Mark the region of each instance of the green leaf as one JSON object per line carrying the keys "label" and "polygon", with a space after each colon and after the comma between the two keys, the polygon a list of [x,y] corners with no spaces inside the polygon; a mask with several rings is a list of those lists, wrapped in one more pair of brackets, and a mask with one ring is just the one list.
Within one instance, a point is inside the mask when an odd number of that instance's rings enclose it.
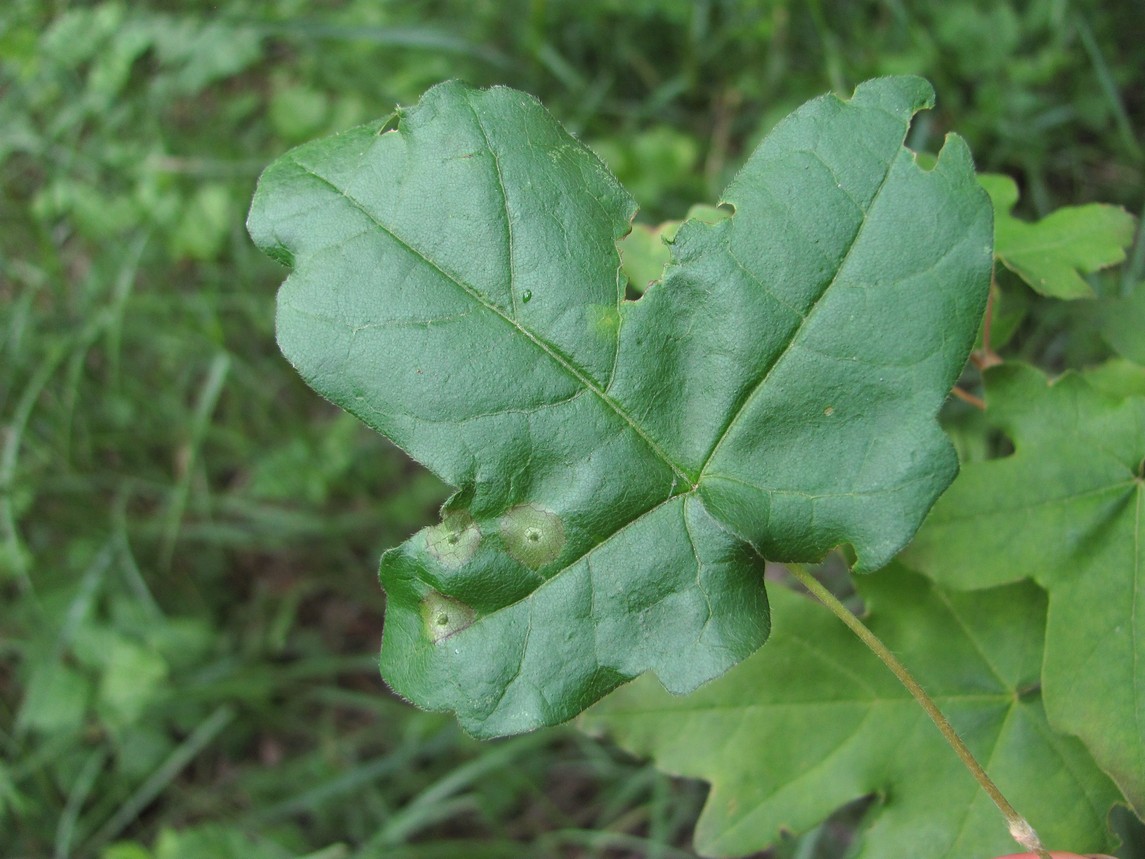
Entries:
{"label": "green leaf", "polygon": [[1145,366],[1127,360],[1114,358],[1094,367],[1088,368],[1083,372],[1084,379],[1093,387],[1119,398],[1132,395],[1145,396]]}
{"label": "green leaf", "polygon": [[153,854],[145,847],[137,842],[131,841],[122,841],[113,844],[103,849],[100,854],[100,859],[154,859]]}
{"label": "green leaf", "polygon": [[155,849],[155,859],[285,859],[298,853],[286,850],[269,839],[254,836],[237,827],[209,823],[177,830],[166,828],[160,830]]}
{"label": "green leaf", "polygon": [[[858,856],[876,859],[962,859],[998,855],[1014,848],[1005,822],[917,704],[891,674],[832,614],[811,600],[779,587],[771,589],[775,623],[770,644],[725,676],[686,698],[671,697],[645,677],[614,693],[581,717],[582,727],[610,735],[631,753],[650,757],[667,772],[708,780],[713,786],[695,833],[696,848],[705,856],[737,856],[765,849],[786,833],[808,831],[845,803],[873,794],[875,801],[860,832]],[[1029,583],[973,593],[948,593],[899,567],[856,582],[869,608],[868,624],[880,638],[909,662],[909,666],[1001,788],[1050,846],[1085,851],[1109,848],[1106,816],[1119,794],[1078,741],[1051,731],[1037,693],[1046,605],[1045,594]]]}
{"label": "green leaf", "polygon": [[164,696],[169,673],[166,661],[159,655],[124,637],[114,636],[108,638],[111,646],[103,656],[106,661],[98,689],[98,704],[101,717],[113,727],[123,727],[138,721],[146,709]]}
{"label": "green leaf", "polygon": [[618,242],[622,272],[635,292],[643,294],[654,282],[659,280],[671,258],[671,252],[666,242],[667,238],[666,232],[677,230],[681,222],[677,221],[667,221],[658,225],[634,224],[630,233]]}
{"label": "green leaf", "polygon": [[948,586],[977,589],[1030,576],[1048,590],[1050,602],[1043,682],[1047,710],[1054,727],[1080,737],[1123,791],[1139,816],[1145,815],[1145,479],[1145,396],[1118,397],[1092,387],[1080,376],[1068,373],[1050,386],[1039,371],[1020,365],[1002,365],[986,372],[987,416],[1014,440],[1014,455],[968,466],[936,507],[905,556],[908,563]]}
{"label": "green leaf", "polygon": [[1132,241],[1135,223],[1133,216],[1120,207],[1102,204],[1064,207],[1033,223],[1016,219],[1011,212],[1018,199],[1018,187],[1010,177],[998,174],[981,174],[978,179],[990,195],[995,211],[995,252],[999,260],[1039,294],[1062,299],[1092,298],[1094,294],[1092,288],[1081,276],[1124,261],[1126,249]]}
{"label": "green leaf", "polygon": [[624,301],[615,242],[628,231],[636,207],[595,156],[566,133],[532,97],[502,87],[478,92],[454,83],[439,85],[396,118],[297,148],[271,165],[262,178],[247,225],[261,249],[295,268],[278,295],[279,346],[312,387],[383,433],[458,490],[441,521],[383,556],[380,575],[388,597],[381,670],[395,691],[426,708],[455,710],[467,731],[487,737],[564,721],[627,679],[650,670],[673,692],[690,691],[746,657],[764,642],[770,627],[760,557],[812,561],[842,542],[852,545],[860,570],[881,567],[907,542],[958,464],[934,417],[968,355],[984,305],[992,256],[990,212],[962,140],[951,136],[935,169],[923,172],[902,144],[912,114],[932,101],[931,88],[919,78],[887,78],[860,85],[850,101],[821,96],[792,115],[764,141],[723,197],[737,214],[714,226],[691,220],[676,233],[666,277],[637,302]]}

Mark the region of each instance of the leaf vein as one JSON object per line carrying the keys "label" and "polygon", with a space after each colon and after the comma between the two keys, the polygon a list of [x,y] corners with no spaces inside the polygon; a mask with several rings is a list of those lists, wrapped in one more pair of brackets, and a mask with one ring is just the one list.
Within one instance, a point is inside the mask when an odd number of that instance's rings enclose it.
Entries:
{"label": "leaf vein", "polygon": [[499,156],[494,150],[488,134],[480,117],[472,102],[472,92],[467,92],[465,101],[471,112],[493,162],[498,187],[501,197],[505,223],[506,262],[509,275],[509,289],[513,320],[517,320],[520,312],[519,299],[517,293],[517,280],[512,219],[509,207],[508,198]]}
{"label": "leaf vein", "polygon": [[489,300],[476,289],[448,271],[423,251],[406,241],[392,229],[380,221],[359,201],[326,177],[294,158],[290,161],[306,174],[330,188],[371,221],[399,246],[419,259],[471,298],[495,314],[498,318],[515,328],[576,381],[591,391],[639,437],[655,455],[691,487],[693,480],[683,467],[676,463],[658,443],[612,398],[558,349],[505,313],[504,309]]}
{"label": "leaf vein", "polygon": [[803,324],[798,326],[787,343],[765,367],[759,380],[735,407],[700,469],[700,482],[723,444],[746,411],[749,404],[767,383],[772,373],[790,351],[814,314],[846,268],[847,262],[860,240],[869,221],[870,214],[887,184],[897,158],[890,158],[886,169],[854,235],[841,256],[835,273],[814,298],[803,320]]}

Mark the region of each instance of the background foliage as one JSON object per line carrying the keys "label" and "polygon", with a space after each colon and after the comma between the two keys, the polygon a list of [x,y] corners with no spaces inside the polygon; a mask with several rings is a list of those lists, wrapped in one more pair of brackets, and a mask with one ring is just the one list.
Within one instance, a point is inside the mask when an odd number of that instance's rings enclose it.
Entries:
{"label": "background foliage", "polygon": [[[924,74],[936,84],[939,107],[913,124],[910,146],[935,150],[949,127],[966,136],[981,169],[1012,175],[1021,189],[1016,215],[1033,220],[1063,205],[1100,201],[1142,211],[1144,99],[1140,53],[1145,24],[1134,2],[848,2],[589,0],[378,2],[75,3],[11,0],[0,13],[0,570],[0,849],[13,856],[197,857],[202,856],[686,856],[705,787],[668,778],[566,728],[482,746],[465,739],[450,720],[417,713],[384,693],[374,667],[383,599],[372,573],[379,553],[430,519],[445,490],[373,434],[313,397],[277,353],[272,340],[273,296],[282,272],[250,246],[242,224],[258,170],[289,145],[383,115],[443,78],[506,83],[535,93],[563,123],[597,149],[643,206],[642,220],[657,224],[715,196],[771,124],[810,96],[892,71]],[[1004,271],[994,344],[1051,372],[1098,363],[1116,350],[1139,361],[1145,248],[1139,237],[1125,265],[1086,279],[1096,299],[1071,305],[1039,298]],[[778,851],[803,857],[839,855],[859,807]],[[953,405],[947,417],[965,459],[982,458],[997,441],[971,408]],[[1126,820],[1124,857],[1143,847]]]}

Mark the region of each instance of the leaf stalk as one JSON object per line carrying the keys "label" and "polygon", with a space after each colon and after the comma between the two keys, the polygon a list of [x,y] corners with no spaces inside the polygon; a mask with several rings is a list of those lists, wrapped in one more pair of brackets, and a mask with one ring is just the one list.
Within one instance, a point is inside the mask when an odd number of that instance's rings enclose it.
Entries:
{"label": "leaf stalk", "polygon": [[970,360],[980,371],[1004,362],[991,345],[991,336],[996,297],[999,288],[996,280],[992,275],[987,297],[987,302],[982,323],[981,348],[971,353]]}
{"label": "leaf stalk", "polygon": [[909,671],[871,630],[803,566],[798,564],[786,564],[794,577],[820,602],[841,620],[887,667],[910,693],[931,719],[967,769],[1005,817],[1011,836],[1024,848],[1037,854],[1042,859],[1051,859],[1049,852],[1042,844],[1034,828],[1011,804],[992,780],[935,703]]}

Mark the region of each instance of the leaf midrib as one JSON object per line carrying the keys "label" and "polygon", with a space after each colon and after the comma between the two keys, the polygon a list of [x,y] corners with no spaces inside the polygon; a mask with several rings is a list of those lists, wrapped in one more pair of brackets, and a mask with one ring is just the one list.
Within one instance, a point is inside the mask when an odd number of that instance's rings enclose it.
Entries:
{"label": "leaf midrib", "polygon": [[772,373],[783,361],[801,334],[811,322],[814,315],[843,272],[852,253],[859,242],[869,222],[870,213],[877,203],[902,152],[902,143],[888,162],[878,186],[865,207],[861,207],[862,218],[846,248],[839,257],[838,265],[833,275],[816,296],[784,346],[764,369],[759,379],[734,409],[721,431],[701,467],[697,484],[702,483],[709,466],[715,459],[719,451],[752,402],[767,383]]}
{"label": "leaf midrib", "polygon": [[692,488],[698,479],[673,460],[661,446],[628,414],[626,410],[556,348],[521,324],[471,286],[449,272],[422,250],[416,247],[379,220],[358,200],[337,185],[293,156],[289,161],[309,176],[325,185],[344,199],[388,236],[399,246],[419,259],[498,318],[515,329],[583,387],[593,393],[629,427],[648,447],[660,459],[683,481],[682,492]]}

